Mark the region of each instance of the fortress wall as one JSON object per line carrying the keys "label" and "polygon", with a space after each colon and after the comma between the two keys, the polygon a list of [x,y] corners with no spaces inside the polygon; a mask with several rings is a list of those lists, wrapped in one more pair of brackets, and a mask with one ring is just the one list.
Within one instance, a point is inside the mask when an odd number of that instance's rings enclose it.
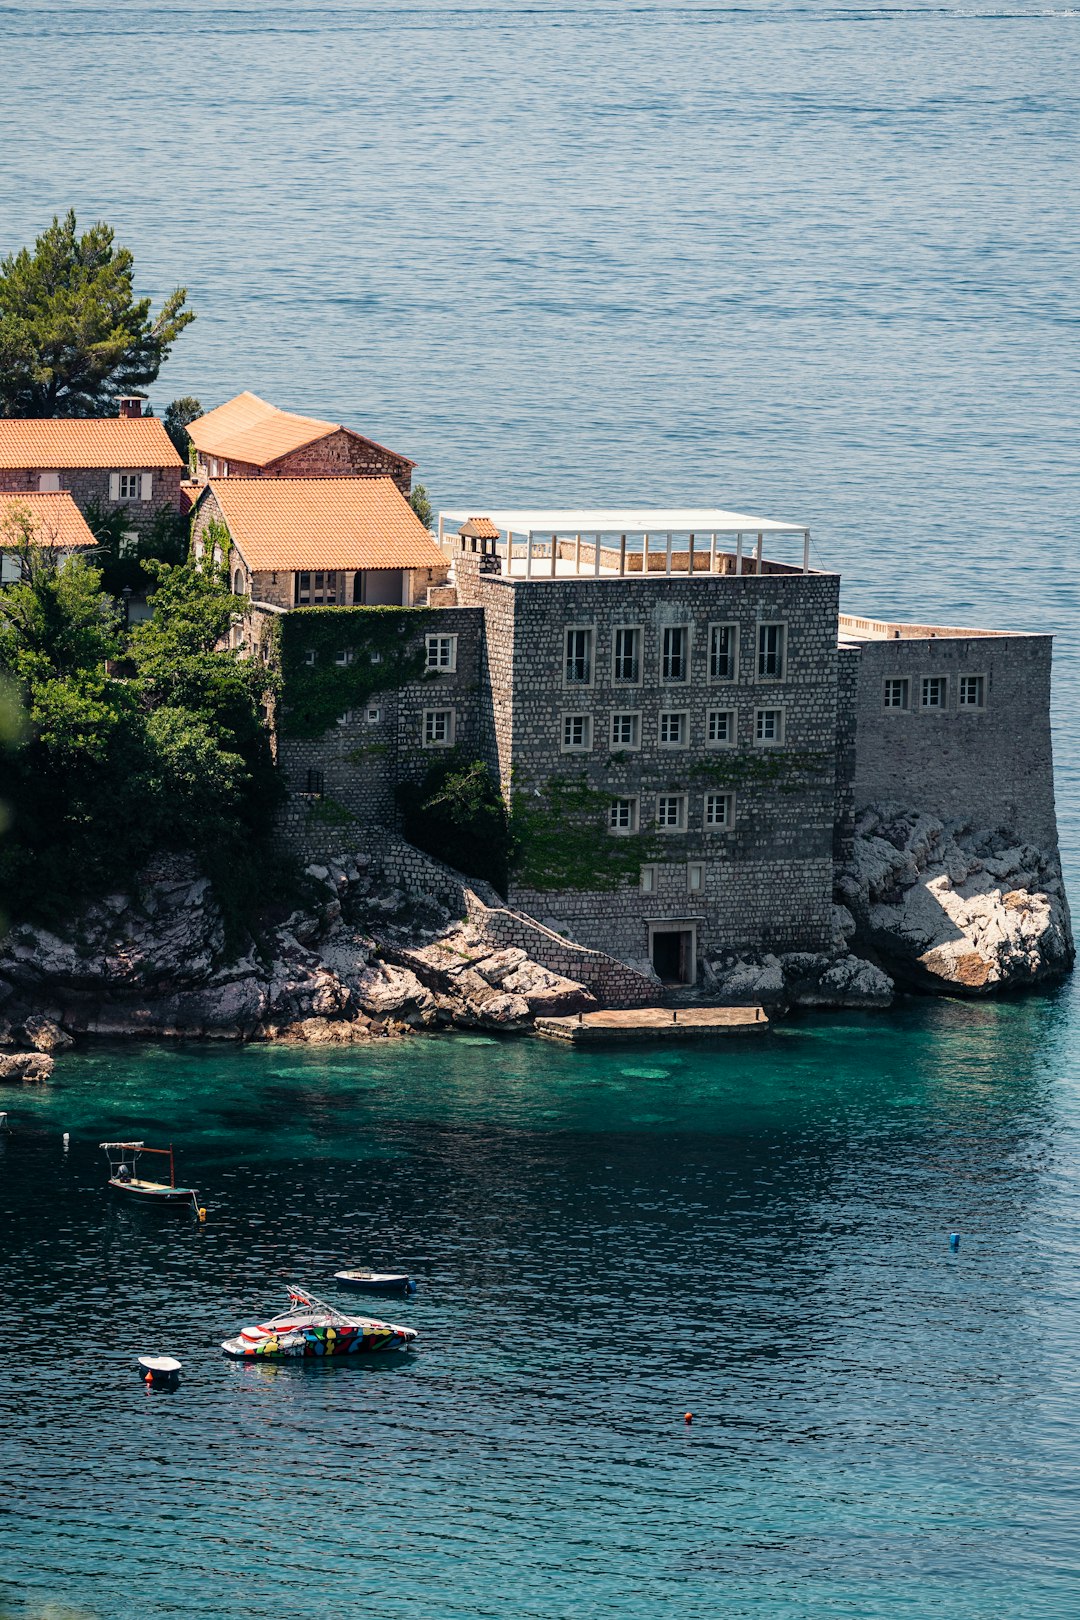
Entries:
{"label": "fortress wall", "polygon": [[[865,641],[858,652],[854,797],[856,810],[868,804],[891,804],[990,829],[1001,826],[1050,855],[1057,852],[1057,842],[1050,719],[1052,637],[1041,635],[954,636],[926,633],[921,637]],[[958,704],[960,675],[985,676],[985,708],[965,709]],[[935,676],[947,677],[947,702],[942,710],[926,710],[920,703],[922,679]],[[904,709],[884,708],[884,681],[897,678],[909,680],[909,703]]]}

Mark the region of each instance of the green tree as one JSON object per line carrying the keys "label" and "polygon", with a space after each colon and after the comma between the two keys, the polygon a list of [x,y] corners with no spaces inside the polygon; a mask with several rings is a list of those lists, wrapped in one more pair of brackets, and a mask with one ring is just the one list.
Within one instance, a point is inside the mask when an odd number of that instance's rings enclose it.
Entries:
{"label": "green tree", "polygon": [[187,431],[190,424],[204,414],[200,401],[192,396],[185,396],[171,402],[166,408],[163,417],[163,427],[186,466],[190,466],[191,454],[191,442]]}
{"label": "green tree", "polygon": [[118,398],[154,382],[178,334],[196,317],[186,306],[186,289],[176,288],[153,317],[150,299],[133,296],[133,257],[129,249],[115,245],[113,229],[99,221],[80,236],[73,210],[62,220],[56,216],[31,249],[25,248],[0,261],[0,417],[80,417],[113,414]]}
{"label": "green tree", "polygon": [[434,511],[425,486],[418,483],[412,490],[409,497],[409,502],[412,508],[423,524],[430,529],[434,519]]}

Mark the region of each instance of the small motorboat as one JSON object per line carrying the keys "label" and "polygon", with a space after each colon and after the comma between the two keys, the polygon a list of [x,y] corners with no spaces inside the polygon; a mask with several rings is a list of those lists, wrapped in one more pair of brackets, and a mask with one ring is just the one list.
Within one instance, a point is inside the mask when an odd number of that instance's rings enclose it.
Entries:
{"label": "small motorboat", "polygon": [[[165,1206],[192,1206],[198,1213],[200,1208],[196,1189],[176,1185],[173,1148],[149,1148],[141,1141],[104,1142],[99,1145],[108,1158],[110,1173],[108,1183],[110,1188],[146,1205]],[[168,1183],[153,1181],[140,1177],[137,1172],[139,1158],[146,1153],[167,1155],[169,1159],[170,1179]]]}
{"label": "small motorboat", "polygon": [[173,1387],[178,1386],[182,1363],[174,1357],[141,1355],[137,1358],[141,1371],[140,1376],[145,1383]]}
{"label": "small motorboat", "polygon": [[221,1347],[226,1356],[236,1359],[318,1358],[389,1351],[407,1351],[417,1336],[417,1330],[372,1319],[348,1316],[300,1288],[290,1288],[289,1292],[290,1307],[288,1311],[265,1322],[241,1328],[234,1338],[224,1341]]}
{"label": "small motorboat", "polygon": [[343,1288],[375,1293],[395,1293],[410,1294],[416,1292],[416,1285],[406,1273],[390,1272],[381,1272],[360,1268],[336,1271],[333,1279]]}

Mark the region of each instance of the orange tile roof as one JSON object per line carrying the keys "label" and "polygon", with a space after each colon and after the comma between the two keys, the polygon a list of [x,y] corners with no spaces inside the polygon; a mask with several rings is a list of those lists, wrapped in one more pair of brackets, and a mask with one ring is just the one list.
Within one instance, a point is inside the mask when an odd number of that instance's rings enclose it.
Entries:
{"label": "orange tile roof", "polygon": [[31,519],[33,540],[37,543],[56,546],[64,550],[96,546],[97,542],[69,492],[38,493],[31,492],[0,497],[0,549],[17,543],[21,536],[18,526],[19,514],[29,511]]}
{"label": "orange tile roof", "polygon": [[157,417],[129,418],[113,418],[0,420],[0,468],[46,470],[69,468],[103,468],[119,470],[181,466],[181,460]]}
{"label": "orange tile roof", "polygon": [[208,486],[219,503],[228,530],[248,566],[254,570],[346,570],[374,568],[446,568],[445,559],[429,533],[390,477],[352,477],[338,478],[232,478],[212,480]]}
{"label": "orange tile roof", "polygon": [[[193,444],[203,454],[263,467],[294,451],[336,432],[344,430],[359,438],[366,438],[336,423],[281,410],[250,392],[244,392],[189,424],[188,431]],[[403,461],[408,460],[387,449],[387,453]],[[367,438],[378,450],[386,448]]]}
{"label": "orange tile roof", "polygon": [[501,539],[501,532],[490,518],[482,516],[474,516],[469,518],[459,531],[461,535],[472,538],[493,539]]}

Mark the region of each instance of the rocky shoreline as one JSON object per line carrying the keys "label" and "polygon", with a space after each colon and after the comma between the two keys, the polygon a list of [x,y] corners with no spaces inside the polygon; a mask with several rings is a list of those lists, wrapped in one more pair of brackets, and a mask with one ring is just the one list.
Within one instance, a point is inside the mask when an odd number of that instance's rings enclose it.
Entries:
{"label": "rocky shoreline", "polygon": [[[64,938],[41,928],[16,927],[0,946],[0,1079],[47,1079],[55,1055],[83,1036],[288,1041],[322,1045],[377,1041],[437,1027],[527,1032],[538,1016],[574,1013],[599,1005],[586,985],[540,964],[519,946],[494,946],[484,930],[442,893],[399,889],[375,856],[361,852],[306,869],[306,902],[229,961],[224,920],[206,880],[186,857],[162,858],[141,873],[129,893],[111,895],[82,912]],[[1070,970],[1075,948],[1057,859],[996,833],[876,806],[859,816],[852,860],[839,875],[831,950],[813,953],[719,953],[703,960],[701,994],[713,1004],[762,1003],[774,1014],[800,1007],[885,1009],[899,990],[978,997],[1053,982]]]}

